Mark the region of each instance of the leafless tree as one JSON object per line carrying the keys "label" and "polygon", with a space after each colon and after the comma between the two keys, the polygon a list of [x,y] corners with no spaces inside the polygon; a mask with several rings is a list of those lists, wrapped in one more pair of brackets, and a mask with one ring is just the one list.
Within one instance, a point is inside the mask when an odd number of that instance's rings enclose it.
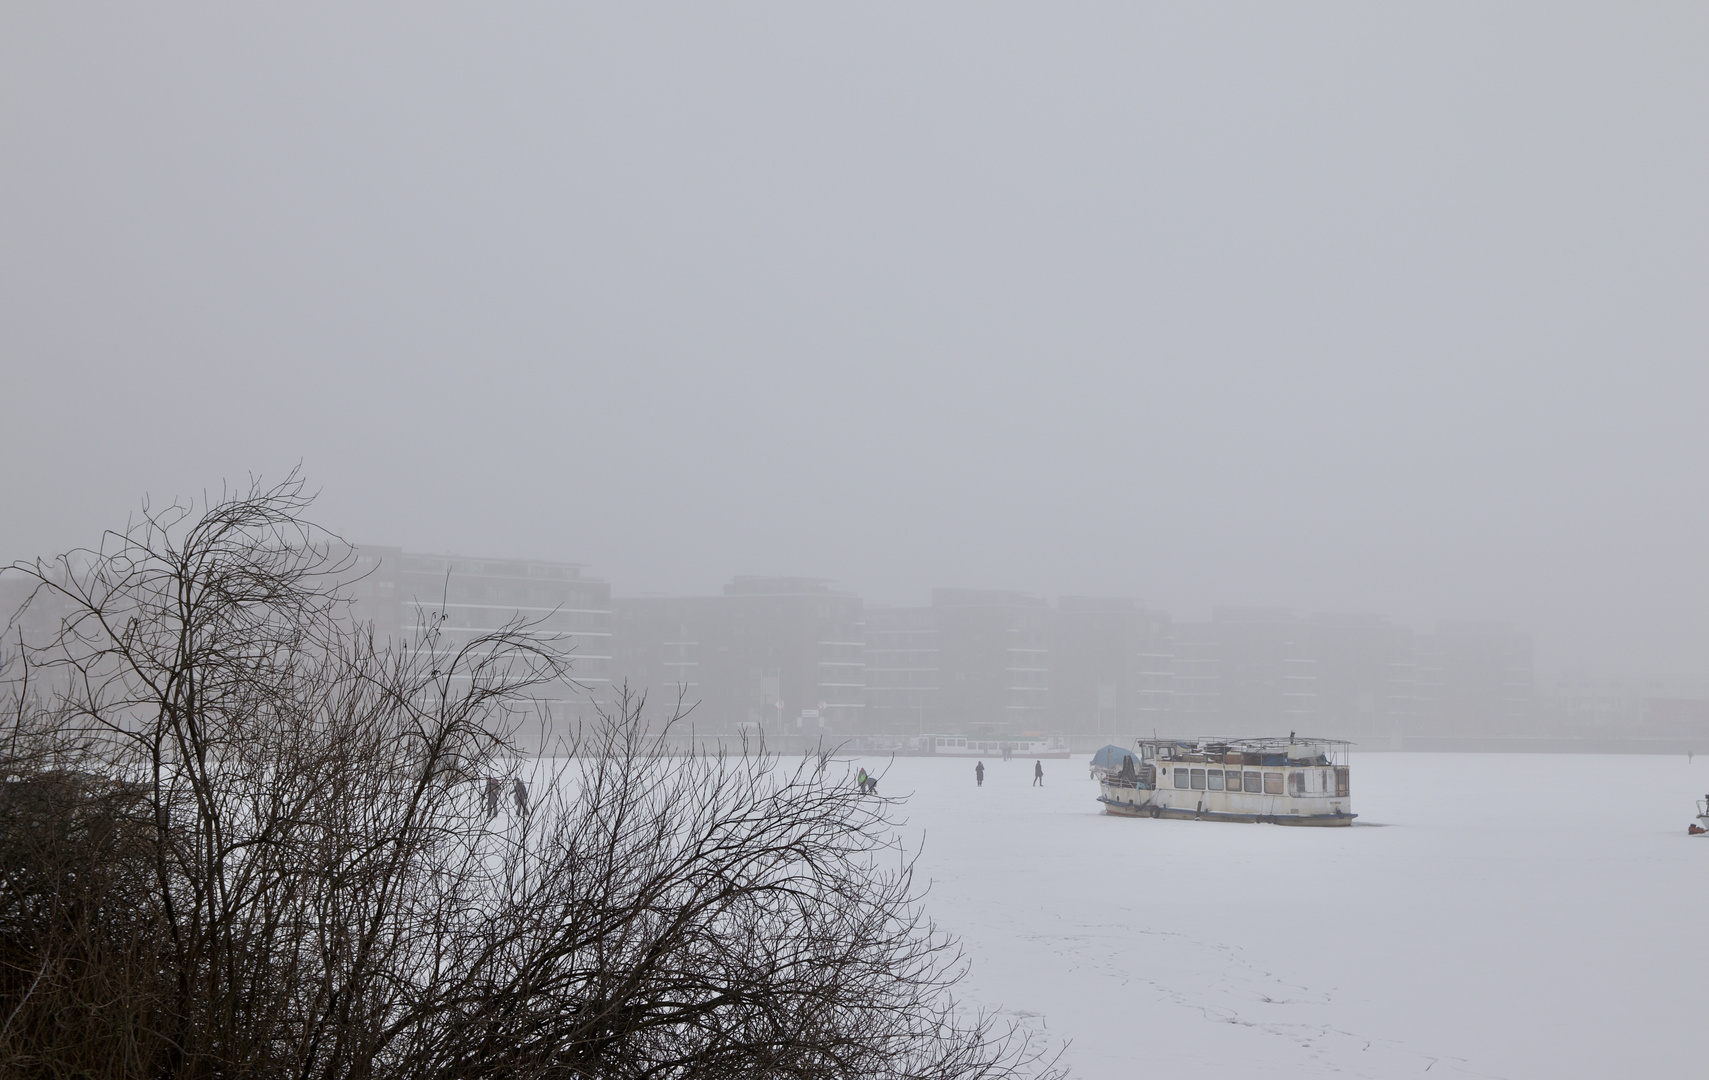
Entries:
{"label": "leafless tree", "polygon": [[[789,764],[766,752],[672,755],[665,734],[647,734],[641,697],[632,695],[564,741],[553,758],[521,759],[513,736],[538,711],[530,690],[566,678],[567,659],[523,622],[453,644],[430,612],[413,641],[382,644],[344,609],[345,547],[302,520],[309,501],[297,476],[193,506],[153,511],[94,550],[12,568],[62,614],[49,641],[23,641],[10,658],[10,733],[0,765],[0,1074],[57,1076],[337,1078],[352,1077],[995,1077],[1040,1070],[1027,1042],[959,1009],[949,994],[962,969],[954,944],[925,920],[909,857],[896,843],[887,803],[855,792],[824,753]],[[485,782],[521,771],[532,801],[489,822]]]}

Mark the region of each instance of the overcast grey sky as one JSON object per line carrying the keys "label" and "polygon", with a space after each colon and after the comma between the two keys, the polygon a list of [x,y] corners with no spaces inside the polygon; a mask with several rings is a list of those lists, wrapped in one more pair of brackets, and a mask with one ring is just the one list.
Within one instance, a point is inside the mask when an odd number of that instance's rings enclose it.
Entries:
{"label": "overcast grey sky", "polygon": [[1136,594],[1187,617],[1220,602],[1512,620],[1536,632],[1545,662],[1704,672],[1709,637],[1709,6],[1698,4],[979,5],[730,6],[6,5],[0,12],[0,555],[19,557],[87,541],[137,504],[302,464],[323,493],[318,518],[356,541],[585,562],[619,591],[714,591],[735,572],[823,575],[878,602],[922,602],[934,584]]}

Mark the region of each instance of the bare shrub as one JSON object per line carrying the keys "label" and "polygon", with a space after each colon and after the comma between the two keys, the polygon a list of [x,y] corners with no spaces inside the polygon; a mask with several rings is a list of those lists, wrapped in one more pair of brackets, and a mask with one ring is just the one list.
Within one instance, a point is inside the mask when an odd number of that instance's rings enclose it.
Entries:
{"label": "bare shrub", "polygon": [[[455,644],[430,613],[417,639],[394,648],[348,620],[338,585],[349,576],[337,542],[302,521],[309,500],[295,475],[284,484],[151,513],[95,550],[12,568],[63,614],[54,636],[13,650],[10,737],[0,763],[0,1067],[8,1075],[178,1077],[980,1077],[1009,1075],[1036,1063],[1026,1044],[957,1009],[949,993],[961,970],[953,944],[924,920],[908,857],[896,847],[885,801],[859,795],[820,754],[788,766],[768,753],[672,756],[662,735],[648,736],[637,696],[564,742],[556,759],[522,763],[513,736],[537,712],[529,692],[566,676],[567,659],[521,621]],[[488,781],[519,772],[532,796],[495,820],[485,798]]]}

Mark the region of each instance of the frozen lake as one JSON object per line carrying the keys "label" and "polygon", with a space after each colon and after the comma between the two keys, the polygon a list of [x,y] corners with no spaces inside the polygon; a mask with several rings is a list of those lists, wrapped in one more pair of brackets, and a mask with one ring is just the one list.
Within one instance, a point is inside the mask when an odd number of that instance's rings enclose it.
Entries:
{"label": "frozen lake", "polygon": [[883,775],[883,795],[911,794],[904,809],[912,842],[925,835],[921,871],[933,881],[927,910],[962,939],[973,967],[963,995],[1072,1043],[1065,1060],[1077,1078],[1104,1080],[1148,1075],[1301,1077],[1346,1076],[1615,1077],[1709,1076],[1703,1009],[1708,987],[1709,838],[1687,838],[1695,800],[1709,790],[1709,764],[1682,758],[1354,753],[1353,804],[1363,826],[1324,830],[1102,816],[1084,758],[1045,762],[1045,788],[1031,788],[1032,760],[988,760],[985,787],[975,788],[971,759],[862,760]]}

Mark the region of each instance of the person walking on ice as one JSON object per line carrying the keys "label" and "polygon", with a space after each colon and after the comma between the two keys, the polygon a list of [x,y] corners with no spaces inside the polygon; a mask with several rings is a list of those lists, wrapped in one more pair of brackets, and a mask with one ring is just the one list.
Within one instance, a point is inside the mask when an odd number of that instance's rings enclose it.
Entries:
{"label": "person walking on ice", "polygon": [[1034,786],[1042,786],[1043,776],[1042,762],[1035,760],[1034,779]]}
{"label": "person walking on ice", "polygon": [[985,772],[985,768],[981,760],[976,765],[975,770],[976,782],[976,786],[982,787]]}
{"label": "person walking on ice", "polygon": [[866,771],[863,767],[859,769],[857,776],[857,788],[859,792],[863,794],[867,793],[869,778]]}

